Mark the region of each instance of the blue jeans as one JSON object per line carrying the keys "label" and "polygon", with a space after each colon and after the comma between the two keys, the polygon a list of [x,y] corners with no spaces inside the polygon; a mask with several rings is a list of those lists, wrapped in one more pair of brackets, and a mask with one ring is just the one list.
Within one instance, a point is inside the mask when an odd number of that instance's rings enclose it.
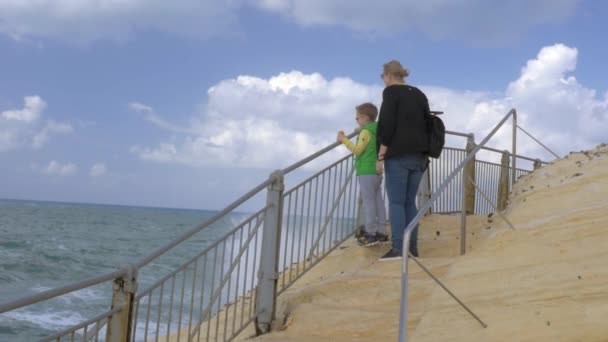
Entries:
{"label": "blue jeans", "polygon": [[[417,214],[418,210],[416,206],[416,194],[424,172],[427,166],[427,157],[422,154],[407,154],[388,158],[384,163],[386,178],[386,186],[389,203],[389,217],[392,229],[392,249],[402,253],[403,239],[404,230]],[[418,224],[411,233],[409,248],[412,254],[417,255]]]}

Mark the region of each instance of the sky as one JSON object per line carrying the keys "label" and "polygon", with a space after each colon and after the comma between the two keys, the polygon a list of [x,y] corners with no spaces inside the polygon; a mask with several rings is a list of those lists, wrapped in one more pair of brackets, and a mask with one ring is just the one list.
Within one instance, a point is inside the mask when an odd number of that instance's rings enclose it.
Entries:
{"label": "sky", "polygon": [[[516,108],[520,125],[561,156],[608,142],[608,83],[605,70],[608,48],[603,42],[607,28],[608,2],[596,0],[514,0],[506,1],[462,0],[395,1],[341,0],[0,0],[0,198],[210,209],[220,209],[265,180],[273,170],[284,167],[334,142],[338,130],[353,131],[355,105],[370,101],[380,106],[383,86],[379,77],[384,63],[397,58],[410,72],[407,82],[425,91],[432,109],[445,111],[443,118],[448,130],[474,133],[478,143],[511,108]],[[552,160],[553,156],[520,132],[518,139],[518,154]],[[487,145],[502,149],[511,148],[511,129],[507,125]],[[347,152],[342,146],[327,157],[327,162]],[[464,147],[464,140],[450,139],[450,146]]]}

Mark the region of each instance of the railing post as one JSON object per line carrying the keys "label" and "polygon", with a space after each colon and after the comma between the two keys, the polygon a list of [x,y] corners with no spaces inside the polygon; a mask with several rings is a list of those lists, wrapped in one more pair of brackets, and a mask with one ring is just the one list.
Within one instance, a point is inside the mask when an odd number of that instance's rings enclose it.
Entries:
{"label": "railing post", "polygon": [[[514,108],[513,110],[512,133],[512,158],[511,162],[512,166],[511,183],[511,186],[515,185],[516,179],[516,174],[517,146],[517,113]],[[510,188],[509,186],[509,191],[511,188],[511,187]]]}
{"label": "railing post", "polygon": [[268,188],[266,203],[267,207],[264,216],[263,236],[260,260],[260,266],[258,274],[258,283],[255,307],[255,317],[256,332],[258,335],[269,332],[271,328],[271,324],[275,317],[278,270],[283,203],[284,181],[284,177],[282,171],[278,170],[272,173],[270,177],[272,181]]}
{"label": "railing post", "polygon": [[132,335],[133,309],[134,298],[137,288],[137,270],[131,265],[127,265],[127,274],[115,279],[112,286],[113,291],[111,309],[122,306],[121,310],[110,317],[108,323],[106,341],[111,342],[129,342]]}
{"label": "railing post", "polygon": [[[463,255],[466,253],[466,215],[470,215],[474,213],[475,197],[475,186],[468,181],[469,178],[474,179],[475,175],[475,155],[464,165],[461,181],[462,182],[461,195],[461,209],[460,254]],[[472,135],[467,138],[466,153],[467,156],[475,149],[474,137]]]}
{"label": "railing post", "polygon": [[536,159],[533,164],[533,169],[535,170],[541,167],[542,165],[541,161],[540,159]]}
{"label": "railing post", "polygon": [[498,209],[502,211],[507,207],[507,203],[509,190],[509,173],[510,169],[509,164],[509,151],[504,151],[502,155],[501,162],[501,167],[498,186],[498,196],[497,200],[498,204]]}
{"label": "railing post", "polygon": [[[465,200],[464,204],[466,213],[468,215],[473,215],[475,208],[475,198],[476,194],[475,187],[472,182],[468,181],[468,179],[472,179],[475,183],[476,179],[476,172],[475,168],[476,160],[476,156],[473,156],[467,163],[464,168],[465,184],[464,188],[465,192]],[[472,135],[467,139],[466,152],[467,155],[473,151],[476,146],[474,141],[474,137]]]}

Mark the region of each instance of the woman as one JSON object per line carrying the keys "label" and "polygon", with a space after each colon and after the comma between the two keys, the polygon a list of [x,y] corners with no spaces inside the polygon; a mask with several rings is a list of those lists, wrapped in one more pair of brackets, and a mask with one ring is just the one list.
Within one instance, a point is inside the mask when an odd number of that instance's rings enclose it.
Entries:
{"label": "woman", "polygon": [[[402,254],[403,236],[405,229],[417,214],[416,202],[416,195],[422,176],[428,165],[428,158],[426,154],[428,146],[427,120],[430,114],[429,105],[426,95],[417,88],[406,84],[404,79],[410,74],[398,61],[394,60],[383,65],[383,72],[381,76],[385,84],[377,131],[377,146],[379,146],[377,168],[380,173],[384,169],[387,193],[389,201],[389,215],[392,228],[392,249],[383,256],[381,260],[400,258]],[[418,232],[418,225],[412,232],[409,244],[409,250],[412,255],[418,256],[417,244]]]}

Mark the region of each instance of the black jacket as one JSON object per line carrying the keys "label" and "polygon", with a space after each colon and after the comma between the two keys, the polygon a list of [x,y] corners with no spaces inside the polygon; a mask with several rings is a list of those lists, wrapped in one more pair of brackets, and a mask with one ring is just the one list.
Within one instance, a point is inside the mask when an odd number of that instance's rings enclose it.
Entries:
{"label": "black jacket", "polygon": [[428,153],[428,141],[427,121],[430,116],[430,111],[427,96],[421,91],[415,87],[407,85],[392,85],[385,88],[383,92],[383,99],[378,120],[377,137],[377,149],[382,144],[388,147],[385,158],[412,153]]}

